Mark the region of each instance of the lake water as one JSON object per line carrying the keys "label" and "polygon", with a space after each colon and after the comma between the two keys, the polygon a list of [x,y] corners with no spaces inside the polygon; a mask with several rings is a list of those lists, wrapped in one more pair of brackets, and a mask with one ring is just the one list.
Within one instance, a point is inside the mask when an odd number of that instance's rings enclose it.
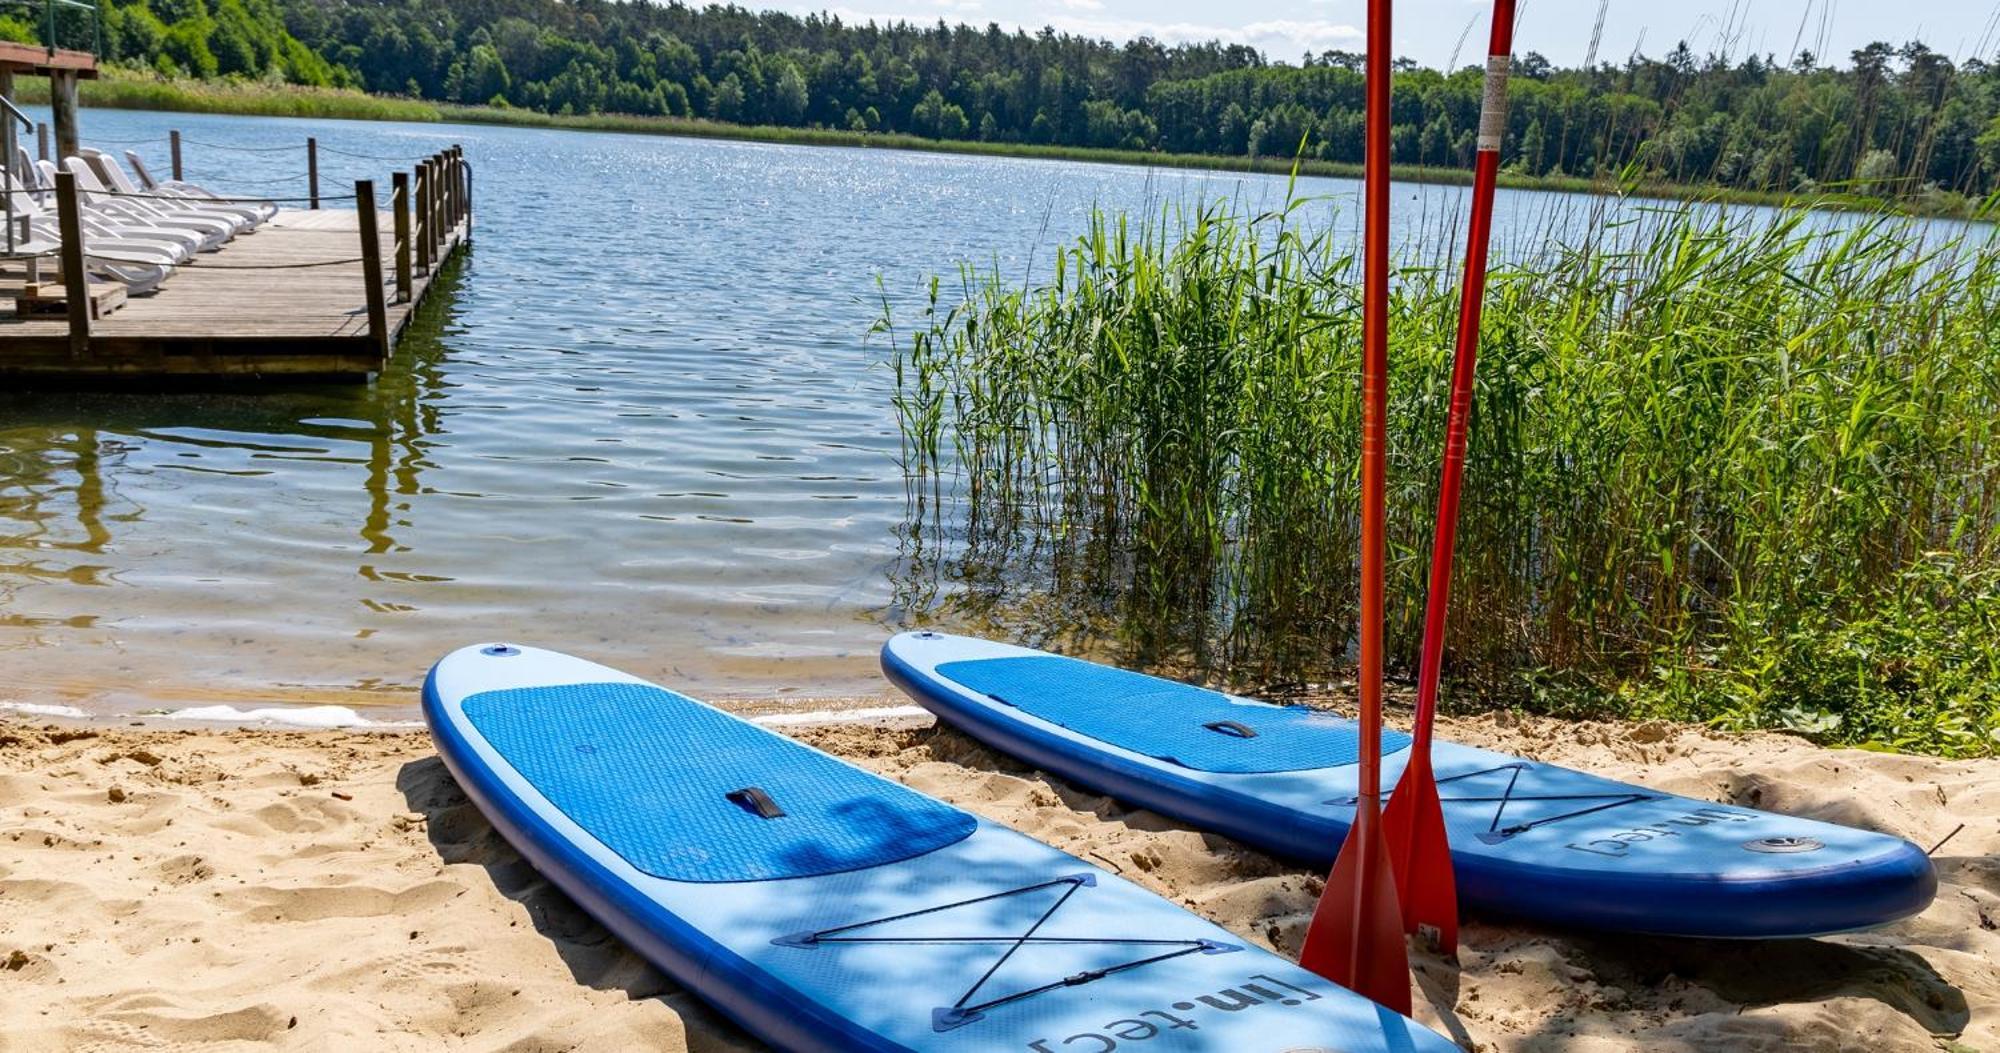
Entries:
{"label": "lake water", "polygon": [[[282,386],[230,393],[0,391],[0,700],[114,712],[205,703],[378,705],[383,717],[408,717],[425,670],[446,649],[496,637],[572,651],[707,697],[877,694],[876,647],[902,619],[890,587],[905,508],[884,340],[868,336],[885,294],[908,309],[919,302],[924,277],[972,261],[1024,275],[1082,226],[1092,205],[1147,211],[1176,200],[1231,197],[1260,210],[1285,200],[1283,177],[549,131],[86,111],[85,142],[134,146],[164,175],[167,128],[183,130],[188,177],[214,187],[274,195],[304,193],[304,137],[319,137],[325,195],[456,141],[476,170],[477,243],[445,295],[434,296],[388,370],[370,385]],[[1544,235],[1553,215],[1588,221],[1581,198],[1502,192],[1500,236]],[[1429,229],[1462,206],[1460,189],[1402,187],[1396,204],[1405,227]],[[1358,183],[1304,179],[1308,222],[1351,224]]]}

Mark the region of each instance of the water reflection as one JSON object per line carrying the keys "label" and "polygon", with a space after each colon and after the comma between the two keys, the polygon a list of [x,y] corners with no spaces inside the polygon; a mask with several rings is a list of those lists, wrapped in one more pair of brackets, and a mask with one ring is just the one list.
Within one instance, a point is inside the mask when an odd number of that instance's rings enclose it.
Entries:
{"label": "water reflection", "polygon": [[[442,430],[443,334],[458,326],[454,274],[447,274],[392,370],[373,387],[304,387],[273,392],[19,391],[0,397],[0,621],[0,657],[9,672],[9,696],[52,696],[89,705],[135,705],[195,698],[281,698],[301,700],[378,701],[368,678],[343,677],[329,662],[299,662],[307,676],[273,691],[254,655],[273,646],[259,615],[274,608],[306,609],[325,585],[303,571],[319,557],[297,558],[314,533],[287,509],[311,508],[315,518],[351,509],[351,575],[363,585],[353,599],[366,610],[387,614],[421,609],[382,585],[449,582],[449,577],[384,567],[370,556],[409,551],[394,538],[422,484],[424,442]],[[360,625],[352,635],[367,640],[379,627]],[[283,613],[267,628],[287,632]],[[304,481],[308,494],[286,493]]]}

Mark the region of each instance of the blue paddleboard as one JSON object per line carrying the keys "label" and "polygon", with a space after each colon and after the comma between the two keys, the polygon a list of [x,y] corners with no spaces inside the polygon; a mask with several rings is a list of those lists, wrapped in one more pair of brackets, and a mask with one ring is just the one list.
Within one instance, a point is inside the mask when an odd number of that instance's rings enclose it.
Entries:
{"label": "blue paddleboard", "polygon": [[444,760],[467,794],[535,867],[640,954],[765,1041],[785,1050],[1058,1053],[1119,1050],[1224,1053],[1451,1053],[1456,1047],[1428,1029],[1328,982],[1109,873],[1006,829],[683,696],[602,666],[553,652],[490,643],[453,652],[434,667],[424,690],[424,713]]}
{"label": "blue paddleboard", "polygon": [[[1925,852],[1902,838],[1800,818],[1686,798],[1494,752],[1437,741],[1433,755],[1462,904],[1472,909],[1583,927],[1701,937],[1755,938],[1817,935],[1880,926],[1923,910],[1935,895],[1936,877]],[[1295,860],[1330,865],[1353,819],[1359,737],[1354,722],[1301,707],[1276,706],[1085,661],[980,639],[917,631],[896,636],[883,648],[882,665],[890,679],[943,719],[986,744],[1073,782]],[[1408,755],[1408,736],[1384,732],[1384,787],[1393,787]]]}

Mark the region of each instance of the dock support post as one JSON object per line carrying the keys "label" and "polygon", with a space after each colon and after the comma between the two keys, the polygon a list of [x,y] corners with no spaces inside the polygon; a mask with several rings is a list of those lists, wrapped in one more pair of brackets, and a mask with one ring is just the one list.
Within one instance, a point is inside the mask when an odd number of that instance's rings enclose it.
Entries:
{"label": "dock support post", "polygon": [[48,160],[50,141],[48,123],[39,121],[36,126],[38,150],[37,156],[38,160]]}
{"label": "dock support post", "polygon": [[50,81],[50,101],[55,134],[56,161],[59,166],[69,157],[76,156],[79,150],[78,105],[78,75],[76,70],[51,69],[49,73]]}
{"label": "dock support post", "polygon": [[72,358],[81,358],[88,354],[91,328],[91,304],[84,258],[79,206],[75,173],[63,170],[56,173],[56,189],[61,261],[65,289],[70,353]]}
{"label": "dock support post", "polygon": [[[15,125],[12,119],[0,117],[0,157],[5,159],[0,165],[12,172],[17,163],[17,142]],[[8,255],[13,255],[16,248],[16,231],[14,219],[17,203],[10,193],[5,199],[5,220],[7,228],[5,239]],[[15,90],[13,69],[0,69],[0,93],[11,105]],[[22,201],[21,208],[28,204]]]}
{"label": "dock support post", "polygon": [[369,330],[380,359],[385,363],[390,355],[391,341],[387,319],[379,236],[379,226],[373,180],[360,180],[355,185],[355,189]]}
{"label": "dock support post", "polygon": [[465,226],[466,244],[470,244],[472,238],[473,216],[473,173],[469,165],[462,162],[464,178],[465,200]]}
{"label": "dock support post", "polygon": [[[13,120],[0,121],[4,124],[6,144],[4,163],[11,171],[17,160],[13,148],[16,143],[15,126]],[[10,103],[14,101],[15,94],[14,71],[10,69],[0,69],[0,96],[4,96]]]}
{"label": "dock support post", "polygon": [[184,179],[183,170],[181,134],[179,130],[171,130],[169,134],[171,163],[170,170],[172,179],[178,182]]}
{"label": "dock support post", "polygon": [[317,211],[320,207],[320,193],[316,137],[307,137],[307,160],[310,208]]}
{"label": "dock support post", "polygon": [[413,293],[410,210],[410,182],[408,173],[399,171],[392,174],[391,204],[393,220],[396,287],[398,303],[410,303]]}
{"label": "dock support post", "polygon": [[413,215],[416,227],[412,236],[417,257],[417,268],[428,276],[432,270],[432,258],[430,248],[429,200],[433,189],[428,162],[420,161],[417,166],[415,195],[413,205]]}
{"label": "dock support post", "polygon": [[433,251],[433,234],[434,226],[431,203],[437,189],[434,169],[428,158],[418,162],[417,168],[420,185],[415,199],[417,234],[421,262],[426,273],[433,273],[436,263]]}
{"label": "dock support post", "polygon": [[448,234],[445,224],[446,202],[446,167],[442,153],[433,155],[432,170],[436,188],[432,196],[432,210],[433,258],[440,267],[444,262],[444,251]]}

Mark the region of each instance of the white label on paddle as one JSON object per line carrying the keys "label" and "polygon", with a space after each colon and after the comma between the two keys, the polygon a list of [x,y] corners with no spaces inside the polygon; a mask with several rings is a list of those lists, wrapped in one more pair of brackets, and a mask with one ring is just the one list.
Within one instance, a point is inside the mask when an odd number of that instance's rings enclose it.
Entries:
{"label": "white label on paddle", "polygon": [[1511,66],[1511,55],[1489,55],[1485,77],[1480,124],[1475,148],[1481,152],[1496,152],[1500,150],[1506,128],[1506,88]]}

